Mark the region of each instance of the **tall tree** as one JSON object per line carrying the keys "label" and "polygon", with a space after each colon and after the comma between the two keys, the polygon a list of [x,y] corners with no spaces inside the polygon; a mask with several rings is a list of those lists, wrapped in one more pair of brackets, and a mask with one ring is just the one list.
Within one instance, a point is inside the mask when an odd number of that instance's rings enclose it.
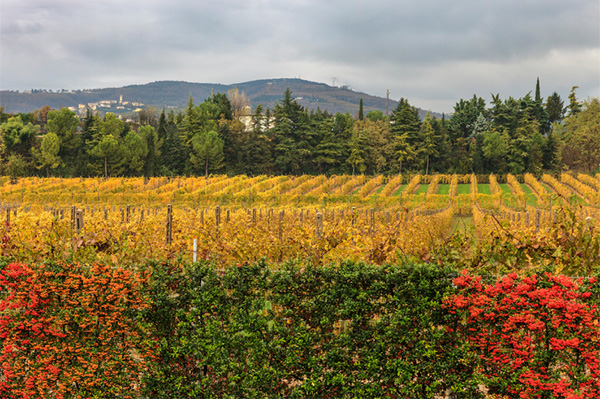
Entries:
{"label": "tall tree", "polygon": [[482,153],[484,157],[484,170],[490,173],[496,173],[498,174],[505,173],[506,169],[506,157],[508,153],[508,146],[509,138],[506,132],[501,133],[494,129],[492,131],[484,134]]}
{"label": "tall tree", "polygon": [[[392,141],[394,145],[394,152],[402,170],[403,165],[408,163],[410,167],[412,161],[417,161],[418,147],[420,143],[420,137],[419,135],[421,124],[417,109],[409,104],[408,100],[401,98],[397,106],[390,116],[391,132]],[[416,162],[412,166],[418,166]]]}
{"label": "tall tree", "polygon": [[60,144],[60,140],[57,134],[50,132],[42,137],[40,148],[32,148],[32,153],[37,169],[45,169],[47,178],[50,176],[50,169],[55,169],[61,165],[62,161],[61,157],[59,156]]}
{"label": "tall tree", "polygon": [[545,107],[547,112],[550,124],[558,121],[562,121],[565,112],[564,103],[560,96],[557,92],[553,92],[553,94],[547,98]]}
{"label": "tall tree", "polygon": [[[140,175],[144,169],[147,157],[149,152],[147,143],[141,135],[132,130],[125,136],[122,142],[123,161],[127,172],[129,175],[136,176]],[[151,125],[147,125],[142,127],[153,129]]]}
{"label": "tall tree", "polygon": [[98,173],[102,170],[105,178],[109,177],[109,172],[113,175],[120,175],[122,171],[123,154],[121,148],[121,136],[125,129],[125,125],[115,114],[107,113],[101,124],[100,129],[96,131],[89,144],[89,148],[88,152],[92,159],[89,165],[90,168]]}
{"label": "tall tree", "polygon": [[275,145],[274,163],[278,168],[280,173],[297,174],[304,172],[310,166],[312,151],[312,133],[309,128],[309,117],[306,111],[292,96],[291,90],[287,87],[282,101],[276,105],[274,112],[274,119],[271,131]]}
{"label": "tall tree", "polygon": [[358,115],[358,119],[359,121],[363,121],[364,119],[363,102],[363,99],[361,98],[360,97],[359,108]]}
{"label": "tall tree", "polygon": [[210,171],[217,171],[224,166],[223,146],[223,142],[215,131],[209,131],[196,134],[192,140],[192,150],[190,156],[190,162],[196,171],[204,171],[205,177],[207,178]]}
{"label": "tall tree", "polygon": [[30,150],[34,145],[36,141],[36,137],[40,127],[35,126],[31,123],[24,124],[20,116],[8,118],[8,120],[0,125],[0,134],[5,150],[8,154],[18,154],[25,159],[30,155]]}
{"label": "tall tree", "polygon": [[437,137],[433,128],[431,124],[431,117],[428,111],[426,118],[421,125],[420,134],[422,142],[420,146],[419,151],[426,159],[426,165],[425,174],[429,174],[430,158],[438,155],[437,142],[440,137]]}
{"label": "tall tree", "polygon": [[577,170],[589,173],[600,169],[600,99],[594,98],[583,103],[582,110],[571,114],[564,120],[564,126],[561,132],[563,143],[561,149],[562,162],[571,169]]}
{"label": "tall tree", "polygon": [[578,86],[573,86],[570,93],[568,97],[569,101],[569,106],[568,104],[567,108],[569,111],[569,116],[574,116],[578,114],[581,110],[582,107],[576,96],[576,91],[578,88]]}
{"label": "tall tree", "polygon": [[144,163],[144,176],[148,178],[156,175],[158,171],[161,152],[162,142],[157,133],[152,126],[142,126],[139,131],[139,135],[143,141],[147,151],[146,157]]}

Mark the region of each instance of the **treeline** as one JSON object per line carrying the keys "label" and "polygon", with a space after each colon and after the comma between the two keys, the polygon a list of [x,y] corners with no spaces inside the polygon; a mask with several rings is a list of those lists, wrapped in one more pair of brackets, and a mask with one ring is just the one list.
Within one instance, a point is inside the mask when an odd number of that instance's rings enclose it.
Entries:
{"label": "treeline", "polygon": [[338,113],[334,115],[322,110],[310,111],[295,101],[289,88],[273,110],[257,106],[251,115],[246,113],[248,103],[243,94],[235,90],[217,94],[196,106],[191,96],[186,111],[157,114],[150,110],[142,110],[135,123],[126,123],[110,112],[102,117],[89,110],[82,121],[69,109],[51,110],[47,106],[35,113],[12,115],[0,111],[0,172],[16,178],[24,175],[87,176],[133,176],[233,174],[389,174],[410,172],[467,174],[508,173],[519,174],[568,169],[586,172],[597,172],[600,167],[600,103],[597,97],[581,102],[576,96],[577,85],[571,90],[567,105],[556,92],[545,100],[541,98],[538,79],[534,97],[529,93],[521,98],[501,99],[497,93],[489,106],[481,96],[459,101],[450,117],[420,119],[416,108],[403,98],[388,117],[380,111],[362,112],[362,105],[357,115]]}

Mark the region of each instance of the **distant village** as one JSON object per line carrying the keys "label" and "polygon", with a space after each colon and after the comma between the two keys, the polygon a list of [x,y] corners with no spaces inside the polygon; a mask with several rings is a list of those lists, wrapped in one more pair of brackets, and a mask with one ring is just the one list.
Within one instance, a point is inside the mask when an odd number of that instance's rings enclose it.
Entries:
{"label": "distant village", "polygon": [[[133,113],[141,111],[145,104],[140,102],[123,101],[123,97],[121,94],[118,100],[102,100],[97,102],[93,102],[85,104],[79,104],[78,107],[68,107],[68,109],[76,113],[80,116],[85,116],[86,112],[88,108],[94,111],[104,113],[111,112],[117,115],[121,119],[123,119],[125,114],[133,112]],[[131,122],[131,120],[126,120],[127,122]]]}

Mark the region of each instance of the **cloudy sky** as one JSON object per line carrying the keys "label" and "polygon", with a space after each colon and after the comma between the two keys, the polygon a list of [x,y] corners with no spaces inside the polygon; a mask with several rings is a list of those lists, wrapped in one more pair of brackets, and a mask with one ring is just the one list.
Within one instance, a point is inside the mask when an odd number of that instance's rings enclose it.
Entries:
{"label": "cloudy sky", "polygon": [[544,98],[556,90],[565,100],[572,86],[578,85],[579,98],[600,97],[600,0],[428,0],[422,1],[394,0],[110,0],[0,0],[0,90],[75,89],[110,87],[164,80],[230,84],[264,78],[295,77],[330,84],[347,85],[355,90],[384,97],[388,88],[392,99],[408,98],[412,105],[440,112],[450,112],[458,99],[479,95],[489,101],[491,93],[500,93],[501,97],[520,97],[533,90],[538,76]]}

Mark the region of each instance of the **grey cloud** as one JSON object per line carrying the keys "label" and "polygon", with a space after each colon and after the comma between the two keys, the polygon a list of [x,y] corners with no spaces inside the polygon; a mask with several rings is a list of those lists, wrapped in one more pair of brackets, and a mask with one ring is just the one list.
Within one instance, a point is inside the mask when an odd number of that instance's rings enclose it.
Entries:
{"label": "grey cloud", "polygon": [[[584,61],[600,69],[600,4],[595,0],[575,1],[553,0],[543,1],[505,0],[501,1],[433,0],[425,2],[405,1],[320,0],[284,1],[267,0],[173,1],[149,0],[82,2],[71,0],[3,0],[0,6],[2,25],[1,53],[12,55],[1,59],[1,88],[26,89],[34,87],[75,88],[110,86],[167,79],[222,83],[230,83],[260,78],[296,76],[331,83],[331,76],[360,90],[381,95],[389,88],[405,97],[422,99],[436,105],[477,93],[484,95],[493,90],[516,96],[526,93],[537,75],[546,75],[562,87],[577,84],[592,95],[599,95],[600,76],[579,65]],[[566,66],[560,65],[561,57],[578,57]]]}

